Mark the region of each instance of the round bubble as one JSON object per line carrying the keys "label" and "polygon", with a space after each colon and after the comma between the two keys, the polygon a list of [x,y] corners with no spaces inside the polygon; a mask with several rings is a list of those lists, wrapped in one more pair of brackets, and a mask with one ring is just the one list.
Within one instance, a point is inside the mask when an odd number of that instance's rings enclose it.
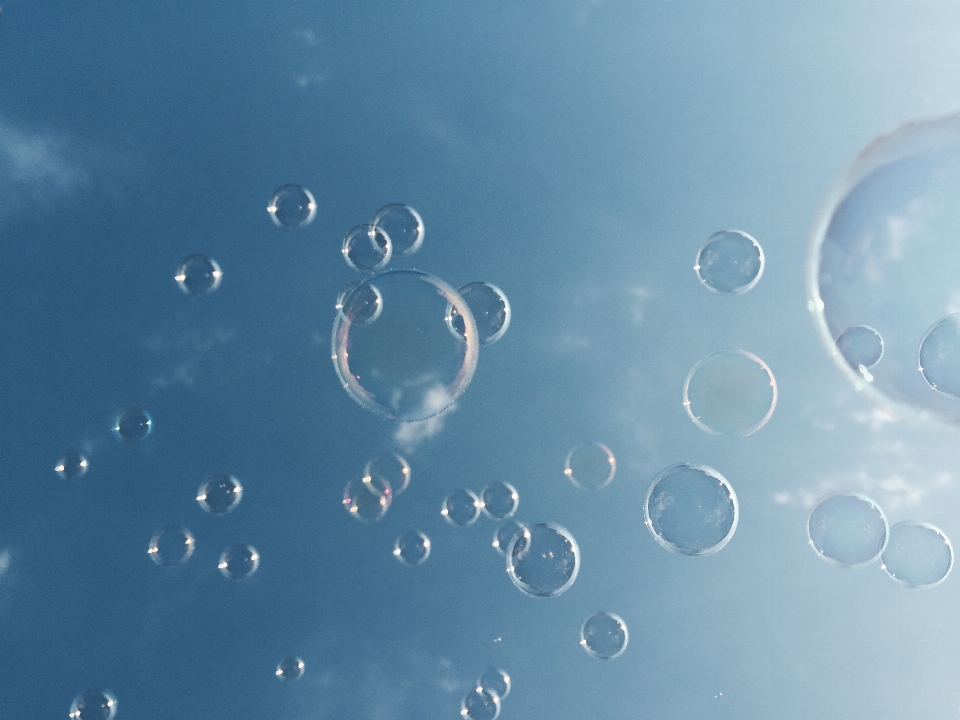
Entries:
{"label": "round bubble", "polygon": [[81,477],[86,474],[89,466],[89,460],[82,454],[75,451],[69,451],[60,458],[54,468],[55,472],[63,479],[68,480],[73,480]]}
{"label": "round bubble", "polygon": [[645,523],[655,540],[668,551],[691,556],[709,555],[722,549],[733,536],[738,523],[739,509],[737,497],[728,480],[713,468],[683,463],[670,467],[660,472],[651,483],[644,504]]}
{"label": "round bubble", "polygon": [[950,573],[953,563],[953,553],[951,543],[941,530],[930,524],[921,522],[902,522],[890,527],[888,543],[881,557],[881,568],[894,580],[908,587],[915,588],[931,588],[943,582]]}
{"label": "round bubble", "polygon": [[311,192],[298,184],[288,184],[279,188],[274,192],[267,209],[274,224],[288,230],[297,230],[311,223],[316,215],[317,205]]}
{"label": "round bubble", "polygon": [[481,495],[484,513],[493,519],[502,520],[511,516],[515,513],[519,503],[519,495],[517,491],[512,485],[499,481],[495,481],[484,488]]}
{"label": "round bubble", "polygon": [[461,311],[472,328],[473,318],[463,299],[448,285],[438,278],[419,271],[392,271],[376,276],[370,281],[378,290],[382,299],[382,310],[375,323],[353,322],[350,313],[339,313],[333,328],[332,351],[335,369],[347,393],[364,408],[386,417],[402,421],[422,420],[439,414],[450,407],[469,385],[476,367],[479,346],[474,332],[468,334],[466,343],[452,336],[447,327],[447,309],[449,304]]}
{"label": "round bubble", "polygon": [[149,557],[158,565],[162,567],[172,567],[186,562],[192,555],[195,549],[195,538],[188,529],[180,526],[169,526],[162,529],[151,538],[148,550]]}
{"label": "round bubble", "polygon": [[813,508],[808,518],[808,541],[819,557],[832,564],[847,568],[865,567],[877,560],[887,545],[889,530],[887,520],[881,508],[871,499],[856,493],[835,493],[822,498]]}
{"label": "round bubble", "polygon": [[402,494],[409,485],[411,474],[411,468],[406,459],[398,454],[388,453],[372,458],[365,466],[364,475],[378,476],[388,483],[394,496]]}
{"label": "round bubble", "polygon": [[504,556],[513,538],[524,529],[524,526],[512,520],[508,520],[498,527],[495,533],[491,544],[493,548],[502,555]]}
{"label": "round bubble", "polygon": [[421,532],[414,530],[409,530],[396,539],[393,554],[404,565],[417,565],[426,561],[430,555],[431,543],[428,537]]}
{"label": "round bubble", "polygon": [[117,700],[111,691],[100,688],[86,690],[75,698],[70,708],[69,717],[73,720],[111,720],[115,717],[117,709]]}
{"label": "round bubble", "polygon": [[509,694],[511,687],[511,678],[505,671],[497,667],[491,666],[478,678],[477,685],[477,689],[484,691],[490,694],[499,697],[501,701]]}
{"label": "round bubble", "polygon": [[441,510],[441,515],[451,524],[458,527],[465,527],[474,523],[479,516],[482,506],[482,502],[476,494],[469,490],[460,489],[452,492],[445,498]]}
{"label": "round bubble", "polygon": [[621,655],[626,648],[629,638],[627,625],[618,615],[601,611],[589,616],[581,626],[580,637],[580,644],[590,656],[600,659],[612,659]]}
{"label": "round bubble", "polygon": [[304,673],[305,665],[304,661],[300,658],[296,656],[287,656],[279,662],[275,671],[276,677],[284,682],[292,682],[300,679]]}
{"label": "round bubble", "polygon": [[222,280],[223,273],[216,261],[203,254],[193,254],[184,259],[174,277],[181,290],[186,294],[197,297],[209,294],[218,289]]}
{"label": "round bubble", "polygon": [[591,442],[578,445],[569,452],[565,460],[564,473],[576,487],[587,489],[600,489],[607,486],[613,479],[616,471],[616,460],[609,448],[598,442]]}
{"label": "round bubble", "polygon": [[[501,338],[506,332],[510,324],[511,314],[510,304],[505,295],[497,286],[484,282],[473,282],[459,288],[458,292],[468,305],[475,321],[480,345],[485,346],[492,344]],[[451,305],[448,314],[450,330],[463,339],[467,331],[465,323],[457,308]]]}
{"label": "round bubble", "polygon": [[361,478],[352,480],[345,487],[342,501],[345,508],[352,516],[363,522],[375,522],[383,517],[392,503],[393,495],[391,487],[382,477],[365,475]]}
{"label": "round bubble", "polygon": [[480,689],[475,688],[467,693],[461,703],[461,715],[464,720],[494,720],[498,717],[501,707],[500,697]]}
{"label": "round bubble", "polygon": [[221,555],[218,567],[224,576],[233,580],[242,580],[250,577],[259,568],[260,557],[258,552],[252,545],[237,543],[226,548]]}
{"label": "round bubble", "polygon": [[403,204],[390,204],[380,209],[375,215],[371,224],[383,230],[392,241],[394,252],[403,256],[413,255],[421,246],[424,240],[425,230],[423,220],[417,211],[411,207]]}
{"label": "round bubble", "polygon": [[874,328],[863,326],[853,326],[844,330],[836,339],[836,347],[851,368],[859,373],[869,381],[873,378],[867,371],[879,362],[883,354],[883,342],[881,337]]}
{"label": "round bubble", "polygon": [[729,351],[713,352],[699,361],[688,374],[683,391],[683,403],[689,415],[696,425],[708,433],[723,435],[750,435],[764,426],[773,414],[777,399],[777,385],[771,370],[759,357],[741,350]]}
{"label": "round bubble", "polygon": [[941,319],[926,331],[920,343],[918,355],[920,372],[930,388],[952,399],[960,399],[960,313],[955,313]]}
{"label": "round bubble", "polygon": [[115,419],[111,430],[116,438],[128,444],[134,444],[140,441],[152,432],[153,426],[153,421],[150,415],[138,407],[129,407],[119,412]]}
{"label": "round bubble", "polygon": [[234,476],[222,473],[216,473],[209,476],[201,485],[198,491],[197,501],[203,509],[215,515],[223,515],[233,511],[241,501],[243,494],[243,489],[241,484]]}
{"label": "round bubble", "polygon": [[367,325],[376,321],[379,317],[382,310],[382,297],[378,289],[370,283],[361,281],[354,281],[343,288],[340,292],[335,306],[339,316],[344,318],[357,325]]}
{"label": "round bubble", "polygon": [[574,538],[564,527],[551,523],[539,523],[524,527],[513,539],[506,553],[507,572],[516,587],[528,595],[536,597],[549,597],[561,594],[571,586],[578,575],[580,563],[580,549]]}
{"label": "round bubble", "polygon": [[391,238],[382,230],[372,225],[365,225],[354,226],[345,236],[342,247],[342,253],[348,265],[353,269],[361,273],[368,274],[377,272],[385,267],[391,259],[393,250]]}
{"label": "round bubble", "polygon": [[715,233],[708,238],[698,251],[694,269],[701,283],[714,292],[722,294],[742,294],[753,288],[760,280],[764,267],[764,253],[758,242],[747,233],[737,230],[728,230]]}

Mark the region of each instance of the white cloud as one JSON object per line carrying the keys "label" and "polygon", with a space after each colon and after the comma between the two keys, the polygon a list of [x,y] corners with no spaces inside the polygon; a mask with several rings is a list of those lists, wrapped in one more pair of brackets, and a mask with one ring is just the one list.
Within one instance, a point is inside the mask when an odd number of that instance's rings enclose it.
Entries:
{"label": "white cloud", "polygon": [[309,28],[298,30],[293,31],[293,36],[299,39],[309,46],[315,46],[319,44],[320,40],[314,30]]}
{"label": "white cloud", "polygon": [[184,330],[172,330],[166,327],[146,339],[146,347],[160,356],[173,356],[174,362],[172,367],[154,373],[149,379],[150,389],[152,394],[177,386],[193,388],[202,374],[204,362],[213,353],[234,341],[235,333],[219,326],[209,328]]}
{"label": "white cloud", "polygon": [[408,422],[399,424],[393,438],[396,445],[406,452],[411,453],[424,441],[435,436],[441,432],[444,426],[446,417],[456,409],[456,405],[451,403],[451,397],[449,391],[440,384],[427,391],[424,402],[425,409],[438,411],[439,414],[420,421]]}

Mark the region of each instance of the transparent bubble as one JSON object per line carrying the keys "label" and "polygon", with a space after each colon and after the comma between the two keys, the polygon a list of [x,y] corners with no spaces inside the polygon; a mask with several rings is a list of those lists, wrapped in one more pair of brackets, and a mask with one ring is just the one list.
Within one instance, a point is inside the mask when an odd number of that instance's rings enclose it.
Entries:
{"label": "transparent bubble", "polygon": [[382,310],[382,297],[378,289],[372,284],[358,280],[348,284],[340,292],[335,306],[338,312],[338,316],[358,325],[369,325],[378,319]]}
{"label": "transparent bubble", "polygon": [[953,553],[951,543],[941,530],[927,523],[910,521],[898,523],[890,528],[888,543],[881,556],[881,567],[895,581],[912,588],[931,588],[943,582],[950,573],[953,563]]}
{"label": "transparent bubble", "polygon": [[73,720],[111,720],[115,717],[117,708],[117,700],[111,691],[105,689],[97,688],[86,690],[75,698],[70,708],[69,717]]}
{"label": "transparent bubble", "polygon": [[346,510],[354,517],[364,522],[374,522],[382,518],[390,507],[393,497],[392,488],[384,479],[378,476],[365,475],[361,478],[352,480],[346,484],[343,495],[343,504]]}
{"label": "transparent bubble", "polygon": [[512,485],[499,481],[495,481],[484,488],[481,495],[483,510],[489,517],[499,520],[506,519],[514,514],[519,504],[519,495],[517,491]]}
{"label": "transparent bubble", "polygon": [[428,537],[421,532],[414,530],[409,530],[396,539],[393,554],[402,563],[406,565],[417,565],[426,561],[430,555],[431,543]]}
{"label": "transparent bubble", "polygon": [[292,682],[300,679],[304,673],[305,665],[304,661],[300,658],[296,656],[287,656],[279,662],[275,671],[276,677],[284,682]]}
{"label": "transparent bubble", "polygon": [[477,689],[484,691],[492,695],[496,695],[502,701],[509,694],[511,687],[511,678],[505,671],[499,668],[491,666],[478,678],[477,685]]}
{"label": "transparent bubble", "polygon": [[872,376],[867,372],[879,362],[883,354],[883,342],[881,337],[874,328],[863,326],[854,326],[844,330],[836,339],[836,347],[851,368],[856,371],[866,379],[872,382]]}
{"label": "transparent bubble", "polygon": [[406,459],[396,453],[387,453],[373,458],[366,464],[364,474],[372,476],[378,476],[388,483],[394,497],[403,493],[409,485],[411,474],[410,466]]}
{"label": "transparent bubble", "polygon": [[458,527],[465,527],[474,523],[478,518],[482,508],[482,502],[474,492],[464,489],[452,491],[444,500],[440,514],[451,524]]}
{"label": "transparent bubble", "polygon": [[[339,314],[334,325],[332,341],[334,365],[345,389],[362,407],[389,418],[402,421],[422,420],[439,414],[451,406],[467,387],[472,379],[478,356],[478,345],[470,311],[455,290],[438,278],[418,271],[390,271],[372,279],[382,298],[382,310],[376,322],[365,324],[351,321],[350,314]],[[446,313],[449,304],[466,313],[471,329],[466,342],[452,336],[447,327]]]}
{"label": "transparent bubble", "polygon": [[710,236],[699,249],[694,267],[695,272],[703,285],[714,292],[722,294],[742,294],[753,288],[760,280],[764,267],[764,254],[758,242],[748,234],[738,230],[719,231]]}
{"label": "transparent bubble", "polygon": [[172,567],[186,562],[192,555],[195,549],[195,538],[188,529],[180,526],[167,526],[162,529],[151,538],[148,550],[149,557],[158,565],[165,567]]}
{"label": "transparent bubble", "polygon": [[317,205],[311,192],[299,185],[289,184],[276,189],[267,208],[274,224],[288,230],[297,230],[311,223],[316,215]]}
{"label": "transparent bubble", "polygon": [[193,254],[184,259],[174,277],[181,290],[186,294],[197,297],[209,294],[218,289],[222,280],[223,273],[216,261],[203,254]]}
{"label": "transparent bubble", "polygon": [[580,633],[580,644],[590,656],[600,659],[614,659],[623,653],[628,643],[629,635],[626,623],[617,615],[601,611],[588,617],[583,623]]}
{"label": "transparent bubble", "polygon": [[63,479],[68,480],[72,480],[80,478],[87,472],[89,465],[88,459],[81,453],[74,451],[69,451],[62,456],[57,463],[54,469],[57,474]]}
{"label": "transparent bubble", "polygon": [[252,545],[237,543],[226,548],[221,555],[218,567],[224,576],[233,580],[242,580],[248,578],[258,569],[260,558],[258,551]]}
{"label": "transparent bubble", "polygon": [[764,426],[773,414],[777,399],[777,384],[768,366],[758,357],[742,350],[732,351],[724,350],[712,353],[699,361],[689,373],[684,386],[683,401],[689,415],[696,425],[708,433],[724,435],[750,435]]}
{"label": "transparent bubble", "polygon": [[153,421],[150,415],[138,407],[128,407],[120,412],[116,417],[112,429],[114,436],[128,444],[135,444],[150,434],[153,428]]}
{"label": "transparent bubble", "polygon": [[500,698],[496,695],[492,694],[480,689],[473,689],[466,694],[461,703],[461,715],[464,720],[494,720],[499,716],[501,705]]}
{"label": "transparent bubble", "polygon": [[385,267],[391,259],[393,250],[391,238],[381,229],[371,225],[366,224],[356,226],[346,233],[342,247],[342,253],[348,265],[357,272],[368,274],[377,272]]}
{"label": "transparent bubble", "polygon": [[[484,282],[474,282],[460,287],[457,291],[470,308],[475,322],[481,347],[493,344],[505,334],[510,324],[511,312],[510,304],[505,295],[497,286]],[[448,313],[450,329],[459,337],[465,337],[466,326],[462,317],[456,307],[451,306]]]}
{"label": "transparent bubble", "polygon": [[507,572],[514,584],[523,592],[534,597],[549,597],[561,594],[573,584],[579,571],[580,559],[579,547],[573,537],[564,527],[551,523],[539,523],[524,527],[513,539],[506,553]]}
{"label": "transparent bubble", "polygon": [[645,523],[656,541],[669,551],[691,556],[707,555],[717,552],[727,544],[735,532],[739,517],[738,500],[732,487],[725,477],[711,467],[683,463],[670,467],[660,472],[651,483],[644,504]]}
{"label": "transparent bubble", "polygon": [[420,248],[424,240],[425,230],[423,221],[418,212],[411,207],[403,204],[390,204],[380,209],[374,217],[371,224],[382,229],[391,239],[395,253],[404,256],[412,255]]}
{"label": "transparent bubble", "polygon": [[614,477],[616,469],[616,461],[612,452],[604,445],[598,442],[579,444],[569,452],[565,460],[564,473],[576,487],[588,489],[600,489],[607,486]]}
{"label": "transparent bubble", "polygon": [[241,484],[234,476],[222,473],[216,473],[209,476],[198,489],[197,501],[203,509],[215,515],[223,515],[233,511],[241,501],[243,494],[243,489]]}
{"label": "transparent bubble", "polygon": [[941,319],[926,331],[920,343],[918,357],[920,371],[924,379],[932,389],[952,399],[960,399],[960,313],[955,313]]}
{"label": "transparent bubble", "polygon": [[808,541],[819,557],[832,564],[847,568],[865,567],[877,560],[887,545],[889,530],[886,518],[880,507],[871,499],[856,493],[835,493],[822,498],[813,508],[808,518]]}
{"label": "transparent bubble", "polygon": [[513,538],[524,529],[524,526],[512,520],[508,520],[498,527],[494,535],[492,542],[492,547],[498,551],[501,555],[505,554]]}

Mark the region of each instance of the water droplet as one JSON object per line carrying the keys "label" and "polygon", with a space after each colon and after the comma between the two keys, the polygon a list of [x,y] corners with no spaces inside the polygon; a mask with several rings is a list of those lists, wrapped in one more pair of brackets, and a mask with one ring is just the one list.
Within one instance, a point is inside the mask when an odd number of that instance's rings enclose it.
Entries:
{"label": "water droplet", "polygon": [[396,539],[393,554],[402,563],[406,565],[419,565],[428,559],[431,548],[431,543],[428,537],[421,532],[414,530],[409,530]]}
{"label": "water droplet", "polygon": [[382,229],[391,239],[395,253],[402,256],[408,256],[414,254],[422,245],[425,233],[424,223],[418,212],[411,207],[403,204],[390,204],[380,209],[374,217],[371,224]]}
{"label": "water droplet", "polygon": [[607,486],[614,477],[616,469],[616,461],[612,452],[604,445],[598,442],[579,444],[569,452],[565,460],[564,473],[576,487],[596,490]]}
{"label": "water droplet", "polygon": [[396,453],[387,453],[373,458],[366,464],[364,474],[379,477],[389,484],[394,497],[403,493],[409,485],[411,474],[410,466],[406,459]]}
{"label": "water droplet", "polygon": [[259,568],[260,558],[258,551],[249,544],[237,543],[226,548],[221,555],[218,567],[224,576],[233,580],[242,580],[250,577]]}
{"label": "water droplet", "polygon": [[551,523],[537,523],[523,528],[514,538],[506,552],[507,572],[516,587],[526,594],[536,597],[549,597],[561,594],[573,584],[579,571],[580,559],[579,547],[571,534],[564,527]]}
{"label": "water droplet", "polygon": [[777,399],[777,385],[771,370],[759,357],[747,352],[738,350],[714,352],[700,360],[689,373],[684,386],[683,401],[689,415],[697,426],[711,434],[749,436],[764,426],[773,414]]}
{"label": "water droplet", "polygon": [[393,250],[391,238],[382,230],[372,225],[363,224],[352,228],[345,236],[342,247],[342,253],[348,265],[357,272],[368,274],[377,272],[385,267],[391,259]]}
{"label": "water droplet", "polygon": [[440,514],[451,524],[458,527],[465,527],[474,523],[479,516],[482,506],[482,501],[470,490],[460,489],[452,492],[445,498]]}
{"label": "water droplet", "polygon": [[317,205],[311,192],[298,184],[288,184],[277,189],[274,193],[267,208],[274,224],[288,230],[297,230],[311,223],[316,215]]}
{"label": "water droplet", "polygon": [[[457,291],[469,307],[475,322],[481,346],[491,345],[502,337],[509,327],[511,318],[511,307],[504,293],[497,286],[484,282],[474,282],[460,287]],[[465,338],[466,326],[457,308],[451,305],[448,312],[448,321],[451,329],[459,338]]]}
{"label": "water droplet", "polygon": [[473,689],[466,694],[461,703],[461,715],[464,720],[496,720],[500,712],[501,705],[499,697],[479,689]]}
{"label": "water droplet", "polygon": [[211,475],[203,482],[198,491],[197,501],[203,509],[215,515],[223,515],[233,511],[241,501],[243,494],[243,489],[241,484],[234,476],[222,473],[216,473]]}
{"label": "water droplet", "polygon": [[811,546],[820,558],[832,564],[847,568],[857,568],[866,566],[877,560],[886,547],[889,527],[884,513],[874,501],[858,493],[835,493],[822,498],[813,508],[808,518],[808,538]]}
{"label": "water droplet", "polygon": [[211,293],[218,289],[221,283],[223,274],[221,269],[216,261],[203,254],[193,254],[183,260],[174,277],[181,290],[186,294],[196,297],[200,297]]}
{"label": "water droplet", "polygon": [[517,491],[512,485],[499,481],[495,481],[484,488],[481,495],[483,510],[489,517],[499,520],[506,519],[515,513],[519,503],[519,495]]}
{"label": "water droplet", "polygon": [[195,538],[189,530],[180,526],[167,526],[162,529],[151,538],[148,550],[149,557],[158,565],[165,567],[172,567],[186,562],[192,555],[195,549]]}
{"label": "water droplet", "polygon": [[915,588],[931,588],[943,582],[950,573],[953,563],[952,545],[943,532],[931,524],[911,521],[898,523],[890,528],[888,543],[881,556],[881,567],[894,580],[908,587]]}
{"label": "water droplet", "polygon": [[153,421],[150,415],[138,407],[128,407],[120,412],[116,417],[112,429],[114,436],[128,444],[135,444],[143,439],[153,431]]}
{"label": "water droplet", "polygon": [[375,522],[382,518],[390,507],[393,497],[392,489],[382,477],[365,475],[361,478],[352,480],[346,484],[343,495],[343,504],[346,510],[354,517],[364,522]]}
{"label": "water droplet", "polygon": [[742,294],[753,288],[760,280],[764,267],[764,254],[758,242],[748,234],[738,230],[716,232],[707,239],[698,252],[694,269],[703,285],[714,292],[722,294]]}
{"label": "water droplet", "polygon": [[113,693],[105,689],[97,688],[87,690],[76,697],[71,706],[69,717],[73,720],[111,720],[115,717],[117,708],[117,701]]}
{"label": "water droplet", "polygon": [[304,673],[305,665],[304,661],[300,658],[296,656],[287,656],[279,662],[275,671],[276,677],[284,682],[292,682],[300,679]]}
{"label": "water droplet", "polygon": [[69,451],[62,456],[55,466],[55,471],[62,479],[69,480],[79,479],[87,472],[89,465],[88,459],[81,453],[74,451]]}
{"label": "water droplet", "polygon": [[590,616],[586,619],[581,627],[580,638],[580,644],[589,655],[599,659],[614,659],[623,653],[628,643],[629,635],[626,623],[617,615],[601,611]]}

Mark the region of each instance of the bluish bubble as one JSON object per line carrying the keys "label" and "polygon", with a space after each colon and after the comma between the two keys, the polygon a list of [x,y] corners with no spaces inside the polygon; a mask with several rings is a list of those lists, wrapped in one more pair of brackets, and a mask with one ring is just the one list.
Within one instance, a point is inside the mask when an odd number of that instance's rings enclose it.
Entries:
{"label": "bluish bubble", "polygon": [[872,500],[858,493],[835,493],[822,498],[812,509],[807,522],[809,543],[819,557],[829,563],[846,568],[860,568],[875,562],[887,546],[889,531],[887,520],[881,508]]}
{"label": "bluish bubble", "polygon": [[279,188],[274,192],[267,209],[274,224],[288,230],[297,230],[311,223],[316,215],[317,205],[313,195],[310,191],[297,184],[288,184]]}
{"label": "bluish bubble", "polygon": [[909,521],[896,524],[889,529],[889,540],[881,556],[881,568],[894,580],[908,587],[915,588],[931,588],[943,582],[950,573],[953,563],[953,554],[951,542],[940,529],[928,523]]}
{"label": "bluish bubble", "polygon": [[409,530],[397,538],[392,554],[404,565],[417,565],[426,561],[430,555],[431,547],[431,542],[425,534],[416,530]]}
{"label": "bluish bubble", "polygon": [[129,407],[119,412],[115,419],[111,430],[116,438],[128,444],[135,444],[143,439],[153,431],[153,421],[150,415],[138,407]]}
{"label": "bluish bubble", "polygon": [[590,442],[575,446],[568,454],[565,461],[564,474],[576,487],[595,490],[605,487],[613,480],[616,470],[616,459],[608,447],[598,442]]}
{"label": "bluish bubble", "polygon": [[86,474],[89,466],[89,461],[83,454],[75,451],[69,451],[60,458],[54,468],[55,472],[63,479],[68,480],[73,480],[81,477]]}
{"label": "bluish bubble", "polygon": [[519,503],[519,495],[517,491],[512,485],[499,481],[495,481],[484,488],[481,494],[481,498],[485,514],[494,519],[501,520],[508,518],[515,513]]}
{"label": "bluish bubble", "polygon": [[343,495],[343,504],[346,510],[354,517],[363,522],[375,522],[382,518],[390,507],[393,497],[392,488],[382,477],[365,475],[361,478],[352,480],[346,484]]}
{"label": "bluish bubble", "polygon": [[525,527],[515,536],[506,552],[507,572],[515,586],[526,594],[535,597],[551,597],[564,593],[574,582],[579,572],[580,562],[580,551],[577,542],[565,528],[552,523],[538,523]]}
{"label": "bluish bubble", "polygon": [[952,399],[960,399],[960,312],[941,319],[927,330],[920,343],[918,355],[920,372],[930,388]]}
{"label": "bluish bubble", "polygon": [[524,526],[512,520],[508,520],[500,525],[495,532],[492,542],[492,546],[499,554],[504,555],[515,536],[524,529]]}
{"label": "bluish bubble", "polygon": [[69,717],[73,720],[111,720],[115,717],[117,709],[117,700],[111,691],[101,688],[87,689],[75,698],[70,708]]}
{"label": "bluish bubble", "polygon": [[379,477],[389,484],[394,497],[403,493],[408,486],[411,478],[411,468],[406,459],[397,453],[387,453],[375,457],[366,464],[364,474]]}
{"label": "bluish bubble", "polygon": [[590,656],[600,659],[612,659],[621,655],[627,647],[629,636],[627,625],[618,615],[601,611],[589,616],[581,626],[580,637],[580,644]]}
{"label": "bluish bubble", "polygon": [[409,206],[397,203],[388,205],[380,209],[375,215],[371,224],[381,229],[390,237],[395,253],[402,256],[408,256],[414,254],[422,245],[425,234],[425,230],[423,220],[417,211]]}
{"label": "bluish bubble", "polygon": [[346,286],[341,290],[335,305],[339,317],[357,325],[368,325],[374,322],[379,318],[383,305],[382,297],[378,289],[369,282],[355,281]]}
{"label": "bluish bubble", "polygon": [[758,242],[747,233],[737,230],[728,230],[715,233],[708,238],[698,251],[694,269],[703,285],[714,292],[722,294],[742,294],[753,288],[760,281],[764,268],[764,254]]}
{"label": "bluish bubble", "polygon": [[[474,282],[460,287],[457,291],[469,307],[475,322],[479,340],[481,346],[491,345],[502,337],[509,327],[511,318],[511,307],[503,291],[493,284],[482,282]],[[452,331],[459,337],[465,338],[467,327],[458,309],[451,304],[448,315],[448,320]]]}
{"label": "bluish bubble", "polygon": [[749,436],[764,426],[773,414],[778,394],[776,381],[769,367],[758,357],[742,350],[730,351],[713,352],[699,361],[688,374],[683,391],[683,403],[690,417],[698,427],[711,434]]}
{"label": "bluish bubble", "polygon": [[474,523],[479,516],[482,506],[482,502],[474,492],[464,489],[452,491],[445,499],[441,509],[441,514],[447,522],[458,527],[465,527]]}
{"label": "bluish bubble", "polygon": [[496,695],[501,701],[506,698],[510,691],[512,686],[511,679],[507,672],[497,667],[491,666],[478,678],[477,684],[477,688],[492,695]]}
{"label": "bluish bubble", "polygon": [[252,545],[237,543],[226,548],[221,555],[218,567],[222,574],[226,577],[233,580],[241,580],[249,578],[259,568],[260,556],[257,550]]}
{"label": "bluish bubble", "polygon": [[342,247],[343,256],[350,267],[360,273],[369,274],[380,271],[389,263],[393,251],[391,238],[382,230],[372,225],[363,224],[352,228],[345,236]]}
{"label": "bluish bubble", "polygon": [[218,289],[221,283],[223,274],[221,269],[216,261],[203,254],[193,254],[183,260],[174,277],[181,290],[186,294],[196,297],[207,295]]}
{"label": "bluish bubble", "polygon": [[193,535],[187,528],[180,526],[166,526],[159,531],[151,538],[148,548],[148,554],[153,562],[162,567],[172,567],[186,562],[193,555],[195,548],[195,539]]}
{"label": "bluish bubble", "polygon": [[477,688],[471,690],[466,694],[461,703],[461,717],[465,720],[496,720],[500,712],[501,706],[500,697]]}
{"label": "bluish bubble", "polygon": [[209,476],[201,485],[198,491],[197,501],[204,510],[215,515],[223,515],[233,511],[240,502],[243,496],[243,489],[241,484],[234,476],[223,473],[216,473]]}
{"label": "bluish bubble", "polygon": [[284,682],[293,682],[300,679],[304,673],[305,665],[304,661],[300,658],[296,656],[287,656],[279,662],[275,671],[276,677]]}
{"label": "bluish bubble", "polygon": [[881,337],[875,329],[864,326],[853,326],[844,330],[836,339],[836,347],[853,370],[857,371],[869,381],[873,379],[867,371],[875,366],[880,360],[883,354],[883,342]]}
{"label": "bluish bubble", "polygon": [[738,500],[732,487],[725,477],[712,468],[683,463],[667,468],[655,477],[648,490],[644,505],[645,523],[655,540],[668,551],[693,556],[707,555],[717,552],[727,544],[735,532],[739,517]]}

